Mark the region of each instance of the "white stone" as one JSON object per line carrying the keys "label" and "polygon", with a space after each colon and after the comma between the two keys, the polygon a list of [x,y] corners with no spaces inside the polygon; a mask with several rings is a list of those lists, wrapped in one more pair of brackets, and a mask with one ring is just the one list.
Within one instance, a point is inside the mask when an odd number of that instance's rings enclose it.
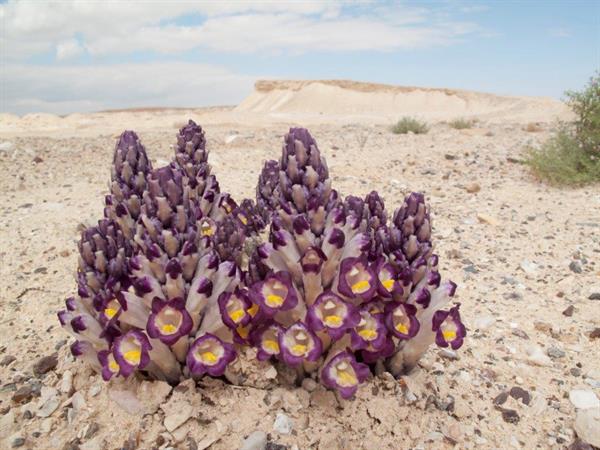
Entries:
{"label": "white stone", "polygon": [[525,273],[533,275],[533,274],[537,273],[538,267],[538,265],[534,263],[527,260],[523,260],[520,264],[520,267]]}
{"label": "white stone", "polygon": [[135,415],[139,414],[143,411],[143,407],[140,401],[132,391],[127,390],[123,390],[109,389],[109,397],[120,407],[125,411],[130,414]]}
{"label": "white stone", "polygon": [[60,400],[57,396],[49,398],[43,403],[39,409],[36,414],[38,417],[45,418],[49,416],[56,411],[60,404]]}
{"label": "white stone", "polygon": [[491,316],[480,316],[475,319],[473,324],[476,329],[485,330],[489,328],[491,326],[496,322],[495,318]]}
{"label": "white stone", "polygon": [[63,374],[60,386],[60,392],[61,392],[67,395],[70,395],[72,390],[73,380],[73,376],[71,371],[70,370],[66,370]]}
{"label": "white stone", "polygon": [[163,423],[168,431],[172,432],[187,421],[193,415],[193,410],[192,406],[188,403],[182,403],[178,409],[177,407],[177,412],[166,416]]}
{"label": "white stone", "polygon": [[589,390],[574,389],[569,392],[569,398],[571,402],[575,407],[579,409],[583,409],[600,408],[600,401],[597,397],[595,393]]}
{"label": "white stone", "polygon": [[281,434],[290,434],[293,428],[293,423],[291,419],[287,415],[282,413],[278,413],[274,422],[273,429],[277,432]]}
{"label": "white stone", "polygon": [[267,443],[267,434],[262,431],[255,431],[249,435],[243,442],[239,450],[265,450]]}
{"label": "white stone", "polygon": [[536,345],[528,346],[526,350],[528,356],[527,361],[530,364],[538,366],[552,366],[552,361],[544,352],[540,347]]}
{"label": "white stone", "polygon": [[274,366],[270,366],[264,373],[264,377],[267,379],[272,380],[277,378],[278,373],[275,367]]}
{"label": "white stone", "polygon": [[1,143],[0,144],[0,152],[7,152],[13,149],[14,145],[12,142],[6,141]]}
{"label": "white stone", "polygon": [[48,433],[51,431],[53,423],[53,419],[51,418],[45,418],[41,423],[41,424],[40,428],[43,433]]}
{"label": "white stone", "polygon": [[574,428],[579,438],[585,442],[596,447],[600,447],[600,408],[593,409],[579,410],[575,421]]}

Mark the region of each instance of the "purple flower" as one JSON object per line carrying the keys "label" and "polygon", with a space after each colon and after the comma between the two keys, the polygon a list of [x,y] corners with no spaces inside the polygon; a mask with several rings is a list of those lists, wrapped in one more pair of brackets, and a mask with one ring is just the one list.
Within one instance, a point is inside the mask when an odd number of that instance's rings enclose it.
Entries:
{"label": "purple flower", "polygon": [[250,296],[255,303],[259,304],[261,308],[267,315],[271,316],[275,315],[278,311],[286,311],[294,308],[298,302],[297,294],[293,285],[291,276],[289,272],[279,271],[268,275],[264,280],[254,284],[250,292]]}
{"label": "purple flower", "polygon": [[148,318],[146,330],[148,334],[151,338],[158,339],[165,344],[170,346],[175,344],[180,338],[188,335],[192,328],[193,322],[191,317],[185,307],[185,301],[182,297],[177,297],[167,301],[155,297],[152,302],[152,311]]}
{"label": "purple flower", "polygon": [[334,293],[329,291],[319,295],[314,303],[308,308],[307,317],[307,323],[313,331],[319,331],[325,329],[332,339],[336,340],[341,338],[347,330],[356,326],[360,320],[360,315],[354,305],[346,302],[340,297]]}
{"label": "purple flower", "polygon": [[257,357],[261,362],[274,356],[276,357],[280,355],[280,351],[279,338],[284,329],[281,326],[275,322],[271,322],[253,330],[250,335],[250,341],[257,349]]}
{"label": "purple flower", "polygon": [[464,325],[461,321],[459,310],[460,304],[457,304],[448,311],[436,311],[432,320],[432,331],[436,332],[435,343],[441,347],[448,347],[449,345],[455,350],[461,347],[466,334],[466,329]]}
{"label": "purple flower", "polygon": [[189,348],[186,360],[187,365],[191,373],[196,376],[201,376],[207,373],[214,377],[220,376],[225,372],[227,365],[235,359],[236,355],[233,345],[224,342],[216,336],[208,333],[198,338],[197,338]]}
{"label": "purple flower", "polygon": [[383,321],[383,316],[381,313],[377,314],[372,314],[369,310],[372,305],[366,305],[359,311],[360,319],[357,325],[350,331],[351,339],[351,345],[354,350],[370,348],[374,350],[378,350],[382,348],[386,341],[387,331]]}
{"label": "purple flower", "polygon": [[249,310],[254,306],[250,299],[246,288],[239,289],[237,286],[233,292],[223,292],[218,299],[218,303],[223,323],[233,330],[248,325],[252,317]]}
{"label": "purple flower", "polygon": [[104,381],[109,381],[112,377],[117,375],[120,371],[120,367],[110,350],[103,350],[97,353],[98,360],[101,366],[101,374]]}
{"label": "purple flower", "polygon": [[414,305],[394,302],[389,302],[385,308],[385,322],[388,329],[393,335],[400,339],[405,340],[410,339],[418,333],[420,325],[415,315],[417,310]]}
{"label": "purple flower", "polygon": [[366,302],[372,298],[377,289],[377,285],[376,278],[372,270],[368,265],[366,257],[353,257],[342,260],[340,267],[338,290],[341,294],[349,298],[359,298]]}
{"label": "purple flower", "polygon": [[361,351],[361,357],[365,363],[370,364],[374,363],[378,360],[390,357],[394,353],[395,349],[394,342],[391,337],[392,336],[386,335],[383,344],[380,349],[376,349],[368,348]]}
{"label": "purple flower", "polygon": [[305,324],[301,322],[297,322],[279,335],[279,345],[282,357],[285,363],[292,366],[296,366],[300,364],[304,361],[315,361],[321,356],[322,350],[322,343],[316,334],[309,330]]}
{"label": "purple flower", "polygon": [[149,351],[152,347],[146,335],[142,332],[138,330],[131,330],[126,333],[116,338],[113,344],[112,352],[115,360],[120,367],[119,376],[127,377],[137,369],[143,369],[150,361]]}
{"label": "purple flower", "polygon": [[337,354],[326,363],[321,372],[321,380],[324,385],[331,389],[337,390],[344,399],[350,399],[356,392],[359,385],[367,379],[370,374],[369,368],[366,364],[358,363],[353,355],[350,351],[346,350]]}
{"label": "purple flower", "polygon": [[386,298],[401,296],[404,290],[401,282],[397,280],[397,271],[391,263],[386,262],[384,258],[381,258],[375,265],[374,271],[377,277],[377,292],[379,296]]}

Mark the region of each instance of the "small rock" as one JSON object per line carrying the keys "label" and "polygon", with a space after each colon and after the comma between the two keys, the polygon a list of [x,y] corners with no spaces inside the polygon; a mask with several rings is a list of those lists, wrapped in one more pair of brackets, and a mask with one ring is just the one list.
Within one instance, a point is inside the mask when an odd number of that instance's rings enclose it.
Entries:
{"label": "small rock", "polygon": [[494,226],[498,226],[499,225],[499,221],[493,217],[489,215],[482,213],[477,213],[477,218],[480,223],[483,223]]}
{"label": "small rock", "polygon": [[278,413],[274,422],[273,428],[277,433],[282,434],[291,434],[293,427],[293,423],[291,419],[287,415],[282,413]]}
{"label": "small rock", "polygon": [[50,416],[57,409],[60,404],[60,398],[54,396],[47,399],[42,405],[36,414],[38,417],[45,418]]}
{"label": "small rock", "polygon": [[538,269],[538,265],[533,262],[527,260],[523,260],[520,264],[520,268],[526,273],[531,275],[536,274]]}
{"label": "small rock", "polygon": [[453,350],[445,348],[443,348],[438,352],[439,356],[445,359],[454,360],[458,360],[459,358],[457,352]]}
{"label": "small rock", "polygon": [[600,338],[600,328],[595,328],[595,329],[591,331],[589,336],[591,340],[592,339],[596,339]]}
{"label": "small rock", "polygon": [[37,164],[43,162],[43,159],[41,157],[37,156],[35,156],[33,160],[33,162]]}
{"label": "small rock", "polygon": [[584,442],[579,439],[574,439],[576,440],[572,442],[567,449],[568,450],[594,450],[592,446]]}
{"label": "small rock", "polygon": [[520,420],[520,416],[518,415],[517,411],[510,409],[503,409],[502,412],[502,417],[505,422],[513,424],[517,424]]}
{"label": "small rock", "polygon": [[526,349],[528,355],[527,362],[533,365],[540,366],[552,366],[552,361],[543,351],[539,346],[532,345]]}
{"label": "small rock", "polygon": [[177,412],[166,416],[163,423],[168,431],[172,432],[180,426],[184,424],[193,414],[193,410],[192,406],[188,403],[184,403],[179,407]]}
{"label": "small rock", "polygon": [[485,330],[487,329],[496,322],[495,318],[491,316],[479,316],[474,320],[474,324],[475,328],[481,330]]}
{"label": "small rock", "polygon": [[99,431],[100,427],[97,422],[92,422],[89,426],[84,436],[85,439],[88,440],[92,438]]}
{"label": "small rock", "polygon": [[273,380],[277,378],[278,374],[277,370],[274,366],[270,366],[264,373],[264,375],[265,379],[269,380]]}
{"label": "small rock", "polygon": [[7,366],[16,360],[16,359],[17,358],[12,355],[6,355],[0,362],[0,366]]}
{"label": "small rock", "polygon": [[509,394],[508,392],[502,392],[494,398],[493,403],[498,406],[502,405],[503,404],[507,401]]}
{"label": "small rock", "polygon": [[523,404],[528,405],[530,404],[531,398],[529,392],[517,386],[514,387],[509,391],[510,396],[516,400],[520,400]]}
{"label": "small rock", "polygon": [[516,328],[512,330],[512,334],[515,336],[528,340],[529,338],[529,337],[526,332],[518,328]]}
{"label": "small rock", "polygon": [[63,374],[63,375],[60,386],[60,391],[66,395],[70,395],[72,391],[73,385],[73,376],[71,371],[70,370],[66,370]]}
{"label": "small rock", "polygon": [[480,191],[481,189],[480,185],[478,183],[474,182],[465,186],[465,190],[469,193],[476,193]]}
{"label": "small rock", "polygon": [[565,356],[565,352],[560,349],[556,347],[551,347],[547,349],[547,355],[552,358],[555,359],[559,359],[564,357]]}
{"label": "small rock", "polygon": [[302,381],[302,386],[305,390],[309,392],[313,392],[317,387],[318,386],[316,382],[311,378],[304,378]]}
{"label": "small rock", "polygon": [[588,298],[590,300],[600,300],[600,292],[597,292],[590,294]]}
{"label": "small rock", "polygon": [[11,446],[13,448],[17,448],[23,446],[25,443],[25,438],[18,436],[13,438],[12,437]]}
{"label": "small rock", "polygon": [[48,372],[56,367],[58,362],[57,353],[51,355],[42,357],[36,361],[33,367],[33,371],[34,375],[39,376]]}
{"label": "small rock", "polygon": [[600,408],[593,409],[581,410],[577,412],[574,428],[579,438],[589,444],[596,447],[600,447]]}
{"label": "small rock", "polygon": [[567,317],[572,317],[575,310],[574,306],[572,305],[570,305],[561,313]]}
{"label": "small rock", "polygon": [[582,266],[580,262],[578,261],[572,261],[569,265],[569,269],[573,272],[577,274],[581,274],[583,270],[582,271]]}
{"label": "small rock", "polygon": [[21,403],[30,400],[32,396],[32,386],[30,385],[25,385],[21,387],[13,394],[12,399],[12,400],[17,403]]}
{"label": "small rock", "polygon": [[574,406],[579,409],[585,409],[600,408],[600,401],[596,395],[593,391],[578,389],[574,389],[569,392],[569,399]]}
{"label": "small rock", "polygon": [[262,431],[255,431],[249,435],[243,442],[240,450],[265,450],[267,443],[267,434]]}

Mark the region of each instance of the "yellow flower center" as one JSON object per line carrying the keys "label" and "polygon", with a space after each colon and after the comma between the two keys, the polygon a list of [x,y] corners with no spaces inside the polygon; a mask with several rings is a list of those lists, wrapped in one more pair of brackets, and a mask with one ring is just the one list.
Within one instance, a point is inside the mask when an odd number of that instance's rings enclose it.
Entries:
{"label": "yellow flower center", "polygon": [[273,340],[268,339],[263,342],[263,346],[267,349],[273,353],[278,353],[280,352],[280,348],[278,342],[274,340]]}
{"label": "yellow flower center", "polygon": [[252,305],[248,310],[248,315],[249,313],[251,317],[255,317],[258,312],[259,308],[258,304],[252,304]]}
{"label": "yellow flower center", "polygon": [[366,291],[370,288],[370,284],[368,280],[362,280],[364,281],[359,281],[355,283],[351,286],[351,289],[353,293],[358,294],[362,293]]}
{"label": "yellow flower center", "polygon": [[409,330],[409,328],[405,325],[402,323],[398,323],[395,328],[396,328],[397,331],[403,334],[407,334]]}
{"label": "yellow flower center", "polygon": [[111,319],[116,315],[117,311],[116,309],[112,308],[106,308],[104,311],[105,316]]}
{"label": "yellow flower center", "polygon": [[201,354],[201,358],[204,363],[213,364],[215,364],[218,360],[217,356],[212,352],[210,351],[206,351]]}
{"label": "yellow flower center", "polygon": [[129,363],[133,365],[136,365],[140,363],[141,357],[141,351],[136,349],[137,350],[131,350],[124,353],[124,359]]}
{"label": "yellow flower center", "polygon": [[369,329],[363,329],[358,332],[358,333],[363,339],[367,340],[371,340],[376,338],[378,334],[375,330]]}
{"label": "yellow flower center", "polygon": [[445,340],[454,340],[457,336],[456,331],[451,330],[447,330],[442,332],[443,336]]}
{"label": "yellow flower center", "polygon": [[334,327],[339,326],[342,322],[342,318],[336,315],[331,315],[326,317],[325,316],[324,322],[329,326]]}
{"label": "yellow flower center", "polygon": [[307,350],[307,346],[303,344],[297,344],[293,346],[292,347],[292,353],[293,353],[297,356],[303,355],[305,354]]}
{"label": "yellow flower center", "polygon": [[340,385],[345,386],[352,386],[357,385],[358,381],[354,375],[346,371],[338,371],[337,374],[338,380]]}
{"label": "yellow flower center", "polygon": [[175,332],[176,332],[177,328],[174,325],[170,324],[166,324],[161,327],[163,332],[167,334],[171,334]]}
{"label": "yellow flower center", "polygon": [[387,279],[387,280],[382,281],[382,285],[384,286],[387,291],[391,291],[394,285],[395,280],[391,279]]}
{"label": "yellow flower center", "polygon": [[116,362],[117,361],[111,360],[108,365],[110,370],[113,372],[119,371],[120,367]]}
{"label": "yellow flower center", "polygon": [[270,294],[266,296],[266,303],[271,307],[278,307],[282,305],[284,300],[281,296],[273,294]]}
{"label": "yellow flower center", "polygon": [[242,309],[237,309],[239,310],[235,310],[229,313],[230,319],[237,323],[238,322],[245,316],[245,311]]}

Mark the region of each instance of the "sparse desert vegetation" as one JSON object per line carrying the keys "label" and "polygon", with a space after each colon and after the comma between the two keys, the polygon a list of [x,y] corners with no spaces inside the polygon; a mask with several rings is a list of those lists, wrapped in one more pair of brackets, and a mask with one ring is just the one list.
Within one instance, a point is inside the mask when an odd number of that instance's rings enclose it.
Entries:
{"label": "sparse desert vegetation", "polygon": [[552,184],[576,186],[600,181],[600,76],[596,75],[591,79],[582,91],[568,91],[566,94],[568,98],[567,102],[576,115],[576,120],[573,124],[562,123],[555,135],[538,148],[530,148],[528,162],[537,177]]}
{"label": "sparse desert vegetation", "polygon": [[429,131],[429,126],[424,122],[417,119],[413,117],[404,117],[391,127],[394,134],[406,134],[410,132],[417,134],[425,134]]}
{"label": "sparse desert vegetation", "polygon": [[469,119],[462,118],[458,118],[449,122],[449,126],[452,128],[459,130],[464,129],[468,129],[473,127],[474,121]]}

